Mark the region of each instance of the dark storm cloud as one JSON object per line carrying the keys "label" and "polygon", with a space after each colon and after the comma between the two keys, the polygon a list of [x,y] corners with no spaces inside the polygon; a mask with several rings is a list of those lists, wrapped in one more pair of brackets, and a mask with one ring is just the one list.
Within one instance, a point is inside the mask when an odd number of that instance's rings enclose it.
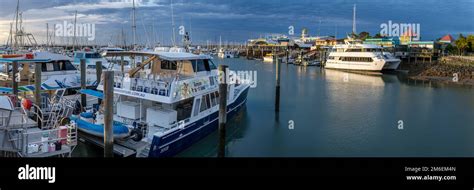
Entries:
{"label": "dark storm cloud", "polygon": [[[194,42],[216,41],[222,35],[223,40],[243,42],[247,39],[271,33],[287,33],[288,26],[293,25],[298,33],[304,27],[309,28],[311,35],[333,35],[337,32],[338,36],[342,37],[352,30],[352,5],[357,3],[357,31],[367,31],[373,34],[380,31],[380,24],[390,21],[401,23],[419,23],[421,27],[422,39],[435,39],[447,33],[472,33],[474,29],[474,3],[470,0],[445,1],[431,0],[360,0],[353,1],[329,0],[314,1],[306,0],[293,1],[269,0],[173,0],[176,27],[182,25],[191,31]],[[54,22],[70,19],[76,9],[81,16],[79,20],[85,22],[97,22],[97,37],[106,41],[113,41],[123,28],[129,36],[131,32],[131,0],[78,0],[74,1],[58,0],[47,1],[41,0],[21,0],[21,10],[25,12],[24,19],[50,19],[46,22]],[[162,40],[169,43],[171,34],[171,9],[169,0],[137,0],[137,31],[140,42]],[[16,5],[16,0],[1,0],[0,17],[2,23],[0,31],[3,35],[8,29],[6,23],[10,22]],[[45,23],[38,22],[25,23],[32,30],[38,30],[40,39]],[[155,35],[151,35],[154,29]]]}

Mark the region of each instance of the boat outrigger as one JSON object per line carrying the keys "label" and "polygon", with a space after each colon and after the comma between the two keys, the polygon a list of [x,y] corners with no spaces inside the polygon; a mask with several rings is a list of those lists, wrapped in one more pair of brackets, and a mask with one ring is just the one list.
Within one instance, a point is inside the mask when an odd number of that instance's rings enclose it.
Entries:
{"label": "boat outrigger", "polygon": [[[137,156],[160,157],[167,157],[175,155],[217,129],[218,121],[219,92],[218,91],[219,77],[217,69],[210,56],[179,52],[112,52],[118,56],[144,56],[145,62],[127,72],[116,72],[114,80],[114,136],[148,143],[148,147],[144,151],[137,152]],[[239,80],[234,84],[229,84],[228,91],[227,117],[232,118],[245,104],[250,85],[249,81]],[[95,131],[104,131],[101,122],[103,115],[97,105],[87,109],[87,113],[92,113],[91,117],[96,119],[87,119],[82,116],[74,116],[73,120],[77,121],[79,129],[91,134]],[[103,83],[97,86],[98,91],[87,90],[82,92],[92,96],[102,98]],[[121,136],[120,132],[127,133],[124,127],[128,128],[128,135]],[[101,136],[100,132],[94,134]]]}

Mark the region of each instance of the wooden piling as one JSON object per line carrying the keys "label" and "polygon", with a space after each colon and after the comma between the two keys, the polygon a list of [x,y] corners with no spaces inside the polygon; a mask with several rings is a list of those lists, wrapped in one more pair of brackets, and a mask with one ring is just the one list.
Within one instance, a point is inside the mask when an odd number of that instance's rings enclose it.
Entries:
{"label": "wooden piling", "polygon": [[227,79],[227,75],[228,75],[227,71],[228,67],[227,65],[219,65],[219,67],[218,67],[221,78],[219,85],[219,121],[218,119],[219,125],[218,131],[219,135],[218,156],[219,157],[225,157],[225,151],[226,129],[227,107],[227,86],[228,88]]}
{"label": "wooden piling", "polygon": [[280,73],[281,69],[280,64],[281,60],[277,57],[275,55],[274,61],[275,59],[276,65],[276,84],[275,101],[275,112],[279,112],[280,102]]}
{"label": "wooden piling", "polygon": [[104,157],[113,157],[113,143],[114,145],[113,136],[113,94],[114,86],[113,88],[114,80],[114,72],[112,71],[105,71],[104,74],[104,98],[103,100],[105,104],[104,105]]}
{"label": "wooden piling", "polygon": [[123,76],[124,74],[124,57],[122,54],[121,59],[121,70]]}
{"label": "wooden piling", "polygon": [[[85,59],[81,59],[80,62],[80,66],[81,84],[81,89],[86,89],[86,61]],[[84,109],[87,105],[86,94],[81,93],[81,104]]]}
{"label": "wooden piling", "polygon": [[96,62],[96,79],[97,85],[99,85],[101,81],[102,71],[103,70],[102,66],[102,62],[101,61],[97,61],[99,62]]}
{"label": "wooden piling", "polygon": [[18,100],[18,82],[20,82],[19,79],[18,67],[18,63],[17,61],[13,61],[12,64],[12,81],[13,95],[14,95],[16,100]]}
{"label": "wooden piling", "polygon": [[41,74],[42,70],[41,69],[42,64],[40,63],[36,63],[35,66],[35,90],[34,94],[35,100],[36,105],[40,106],[41,104],[41,79],[42,81]]}

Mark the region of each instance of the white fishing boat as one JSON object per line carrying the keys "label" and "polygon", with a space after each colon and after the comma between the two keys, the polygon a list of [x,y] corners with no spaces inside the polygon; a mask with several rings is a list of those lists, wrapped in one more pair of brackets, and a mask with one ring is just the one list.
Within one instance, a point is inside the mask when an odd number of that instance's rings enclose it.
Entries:
{"label": "white fishing boat", "polygon": [[74,58],[73,63],[76,67],[80,68],[80,60],[83,59],[85,60],[87,69],[95,69],[96,67],[97,62],[101,62],[102,65],[104,69],[105,69],[109,68],[109,64],[108,60],[104,58],[101,54],[101,53],[95,51],[89,50],[85,50],[87,51],[75,51],[74,54]]}
{"label": "white fishing boat", "polygon": [[[12,63],[17,62],[19,63],[17,79],[19,84],[18,89],[19,92],[23,92],[34,91],[35,87],[34,83],[35,69],[36,66],[41,66],[41,86],[42,90],[51,90],[75,88],[80,88],[80,73],[78,69],[74,67],[69,57],[60,54],[56,54],[48,52],[35,52],[31,54],[18,55],[15,57],[10,54],[9,58],[0,58],[0,77],[4,83],[12,80]],[[3,85],[0,88],[0,94],[9,94],[13,92],[11,85]],[[95,78],[88,77],[86,81],[86,86],[94,86],[96,82]]]}
{"label": "white fishing boat", "polygon": [[[219,76],[216,67],[209,56],[178,52],[136,52],[149,58],[144,63],[124,75],[116,75],[114,82],[114,99],[116,107],[114,117],[114,137],[119,138],[130,138],[136,141],[149,143],[148,148],[136,154],[151,157],[169,157],[178,153],[217,129],[218,123],[219,91],[218,93]],[[247,95],[250,85],[248,80],[238,78],[236,84],[229,84],[228,92],[227,112],[228,118],[232,118],[244,105],[247,99]],[[78,128],[93,135],[101,135],[103,123],[103,113],[93,110],[72,118],[79,124]],[[104,85],[100,84],[97,89],[100,91],[86,92],[84,93],[101,98]],[[98,118],[94,120],[87,119],[92,117]]]}

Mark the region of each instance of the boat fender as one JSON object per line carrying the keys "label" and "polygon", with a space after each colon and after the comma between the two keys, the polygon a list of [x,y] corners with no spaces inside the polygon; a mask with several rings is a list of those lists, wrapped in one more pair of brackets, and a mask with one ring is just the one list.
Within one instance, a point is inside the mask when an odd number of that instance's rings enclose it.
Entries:
{"label": "boat fender", "polygon": [[142,130],[138,129],[139,128],[136,128],[132,129],[130,136],[133,138],[131,139],[137,142],[141,140],[142,140],[143,136],[143,134]]}

